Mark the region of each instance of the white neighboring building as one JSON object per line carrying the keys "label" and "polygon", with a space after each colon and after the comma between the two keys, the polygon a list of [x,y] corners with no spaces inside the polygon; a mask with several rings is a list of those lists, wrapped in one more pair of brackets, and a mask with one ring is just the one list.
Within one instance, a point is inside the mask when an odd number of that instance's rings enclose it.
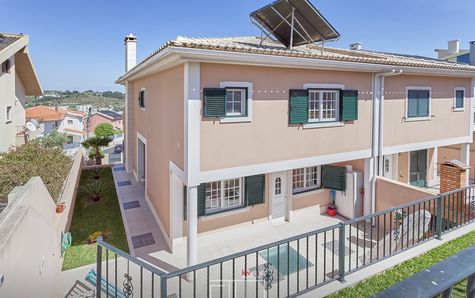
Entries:
{"label": "white neighboring building", "polygon": [[67,134],[69,139],[69,142],[76,143],[82,142],[84,140],[86,133],[85,126],[86,118],[86,114],[82,112],[69,110],[62,110],[65,111],[64,118],[60,125],[58,129],[59,132],[63,132]]}
{"label": "white neighboring building", "polygon": [[16,34],[0,33],[0,137],[0,152],[6,151],[11,147],[23,143],[25,131],[25,102],[26,96],[40,96],[43,92],[31,60],[28,49],[29,40],[28,35]]}

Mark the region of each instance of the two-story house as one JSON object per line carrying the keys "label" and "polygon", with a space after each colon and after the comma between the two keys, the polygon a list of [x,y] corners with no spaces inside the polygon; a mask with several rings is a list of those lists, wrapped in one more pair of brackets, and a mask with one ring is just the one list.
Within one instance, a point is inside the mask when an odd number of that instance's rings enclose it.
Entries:
{"label": "two-story house", "polygon": [[[316,214],[323,212],[336,192],[347,192],[346,173],[354,171],[363,174],[363,187],[357,191],[363,196],[361,209],[363,214],[375,213],[375,179],[377,175],[423,187],[434,183],[438,147],[458,144],[466,149],[472,143],[469,108],[454,108],[454,94],[460,95],[460,105],[466,107],[473,96],[475,67],[420,57],[358,50],[349,50],[323,47],[311,44],[287,48],[277,41],[255,37],[207,38],[178,38],[165,44],[141,62],[136,64],[136,37],[130,35],[125,38],[126,56],[126,73],[116,81],[126,86],[125,143],[126,170],[145,183],[145,194],[171,249],[175,240],[187,236],[188,246],[188,265],[196,262],[196,242],[198,233],[261,220],[291,220],[293,211],[304,208],[316,208]],[[460,158],[468,164],[468,155]]]}
{"label": "two-story house", "polygon": [[25,102],[26,96],[37,96],[42,95],[42,89],[38,80],[28,49],[29,39],[28,35],[4,33],[0,33],[0,63],[1,67],[0,72],[0,152],[6,151],[17,144],[19,139],[21,144],[24,137],[16,137],[28,133],[25,127]]}

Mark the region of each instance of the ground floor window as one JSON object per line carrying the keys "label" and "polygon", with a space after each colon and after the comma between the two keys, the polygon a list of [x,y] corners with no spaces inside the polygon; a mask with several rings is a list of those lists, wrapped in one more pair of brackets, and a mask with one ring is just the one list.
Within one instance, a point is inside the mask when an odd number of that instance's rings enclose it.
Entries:
{"label": "ground floor window", "polygon": [[310,167],[295,169],[293,171],[293,182],[292,184],[293,194],[299,193],[320,188],[321,186],[321,166],[314,166]]}
{"label": "ground floor window", "polygon": [[234,179],[206,183],[205,195],[205,199],[206,213],[210,213],[218,211],[229,208],[240,206],[243,204],[242,195],[242,186],[241,179],[240,178]]}

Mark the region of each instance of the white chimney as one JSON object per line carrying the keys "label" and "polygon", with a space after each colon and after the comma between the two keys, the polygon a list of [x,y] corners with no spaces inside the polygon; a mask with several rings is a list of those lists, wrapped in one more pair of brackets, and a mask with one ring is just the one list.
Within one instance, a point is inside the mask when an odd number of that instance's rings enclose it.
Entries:
{"label": "white chimney", "polygon": [[129,35],[125,37],[124,41],[125,47],[125,71],[127,72],[134,67],[135,67],[136,63],[136,49],[137,37],[135,37],[131,32]]}
{"label": "white chimney", "polygon": [[471,65],[475,65],[475,41],[471,41],[470,44],[470,63]]}
{"label": "white chimney", "polygon": [[460,49],[460,41],[458,40],[452,40],[448,41],[448,55],[453,55],[459,53]]}
{"label": "white chimney", "polygon": [[361,50],[362,48],[362,43],[360,42],[355,42],[357,43],[350,44],[350,50]]}

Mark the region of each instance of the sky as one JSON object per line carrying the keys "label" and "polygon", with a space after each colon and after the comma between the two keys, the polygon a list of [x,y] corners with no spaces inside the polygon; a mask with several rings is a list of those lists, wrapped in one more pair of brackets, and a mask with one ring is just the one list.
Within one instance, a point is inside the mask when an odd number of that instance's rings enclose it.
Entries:
{"label": "sky", "polygon": [[[248,14],[274,0],[202,0],[198,1],[158,0],[0,0],[0,32],[23,33],[30,35],[30,52],[41,83],[44,90],[114,90],[123,91],[123,87],[113,83],[124,71],[124,51],[123,38],[131,32],[138,37],[137,49],[139,62],[165,42],[178,36],[195,37],[214,37],[259,35],[259,30],[250,23]],[[361,41],[364,49],[435,57],[434,48],[446,48],[449,39],[460,39],[462,48],[468,48],[468,42],[475,39],[475,2],[471,0],[450,1],[446,0],[310,0],[342,35],[339,41],[328,44],[329,46],[347,48],[350,43]]]}

